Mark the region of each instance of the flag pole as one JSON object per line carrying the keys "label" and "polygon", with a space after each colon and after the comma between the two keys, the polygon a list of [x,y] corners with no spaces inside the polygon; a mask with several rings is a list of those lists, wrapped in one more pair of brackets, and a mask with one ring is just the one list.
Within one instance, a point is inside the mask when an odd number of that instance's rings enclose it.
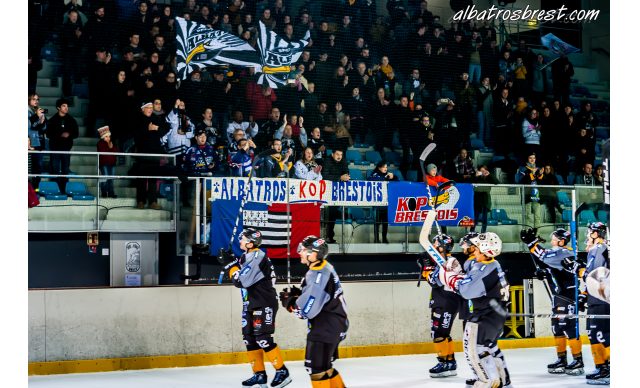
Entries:
{"label": "flag pole", "polygon": [[[287,191],[287,197],[286,195],[287,200],[286,204],[287,214],[287,284],[291,287],[291,251],[290,247],[291,239],[291,233],[290,224],[291,220],[290,209],[290,170],[291,169],[287,168],[287,185],[286,183]],[[286,163],[282,166],[286,168]]]}

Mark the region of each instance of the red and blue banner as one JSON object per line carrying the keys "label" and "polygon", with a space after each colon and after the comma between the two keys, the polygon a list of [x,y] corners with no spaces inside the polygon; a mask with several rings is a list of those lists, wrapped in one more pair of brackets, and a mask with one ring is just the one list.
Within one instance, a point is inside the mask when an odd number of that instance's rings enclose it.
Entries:
{"label": "red and blue banner", "polygon": [[[433,207],[433,203],[436,199],[436,191],[435,187],[429,187],[433,200],[429,200],[426,184],[414,182],[391,182],[387,184],[388,204],[388,224],[394,226],[422,226],[427,214]],[[469,227],[474,225],[473,187],[471,184],[458,184],[451,186],[441,193],[437,200],[437,220],[441,226],[454,226]]]}

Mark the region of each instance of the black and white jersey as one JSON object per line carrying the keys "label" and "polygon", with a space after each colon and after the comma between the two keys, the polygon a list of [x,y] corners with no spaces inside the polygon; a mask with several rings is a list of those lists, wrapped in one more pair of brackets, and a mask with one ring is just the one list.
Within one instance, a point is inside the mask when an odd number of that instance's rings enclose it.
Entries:
{"label": "black and white jersey", "polygon": [[[587,261],[585,270],[582,276],[583,279],[586,283],[586,279],[591,272],[597,268],[601,267],[610,268],[609,259],[609,255],[608,246],[603,243],[599,243],[589,249],[587,256]],[[589,295],[588,298],[587,303],[590,307],[597,305],[608,305],[608,303],[602,300]]]}
{"label": "black and white jersey", "polygon": [[258,249],[254,249],[240,256],[239,262],[241,266],[239,270],[234,273],[232,277],[232,281],[235,286],[242,289],[243,307],[247,310],[264,307],[270,307],[277,308],[278,304],[278,298],[274,287],[276,278],[273,265],[264,252]]}
{"label": "black and white jersey", "polygon": [[458,292],[462,297],[471,301],[473,305],[473,314],[485,315],[485,313],[494,311],[490,304],[491,298],[500,302],[503,298],[501,290],[508,286],[504,273],[499,262],[494,259],[484,261],[470,260],[465,261],[465,267],[466,271],[465,275],[458,285]]}
{"label": "black and white jersey", "polygon": [[567,271],[562,265],[564,258],[572,258],[575,256],[573,251],[569,249],[561,247],[553,247],[549,249],[544,249],[539,243],[535,243],[530,249],[531,254],[538,264],[549,276],[550,287],[553,294],[565,297],[571,300],[575,299],[576,284],[573,272]]}
{"label": "black and white jersey", "polygon": [[345,338],[348,327],[347,309],[339,279],[334,267],[325,260],[310,267],[302,282],[301,287],[302,292],[296,302],[301,317],[308,319],[309,330],[307,339],[313,341],[332,343],[341,341]]}

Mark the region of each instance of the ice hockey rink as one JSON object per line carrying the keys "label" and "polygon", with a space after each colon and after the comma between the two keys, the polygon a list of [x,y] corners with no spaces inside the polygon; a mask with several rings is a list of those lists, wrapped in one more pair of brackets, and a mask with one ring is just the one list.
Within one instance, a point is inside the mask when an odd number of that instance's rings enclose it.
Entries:
{"label": "ice hockey rink", "polygon": [[[175,368],[129,371],[41,376],[29,376],[29,387],[38,388],[189,388],[240,387],[240,382],[251,375],[250,367],[244,363],[235,365],[220,365],[203,367]],[[428,377],[428,369],[435,364],[435,354],[338,359],[334,366],[341,372],[347,387],[387,387],[402,388],[427,387],[463,387],[466,378],[471,378],[472,374],[465,361],[463,353],[455,353],[458,364],[458,376],[436,379]],[[506,361],[511,374],[513,387],[586,387],[585,376],[550,375],[546,370],[546,364],[555,360],[555,348],[527,348],[523,349],[504,350]],[[294,380],[288,387],[295,388],[310,387],[309,378],[301,361],[286,362]],[[586,373],[593,369],[593,362],[589,346],[583,346],[583,353]],[[273,377],[273,369],[267,365],[269,380]]]}

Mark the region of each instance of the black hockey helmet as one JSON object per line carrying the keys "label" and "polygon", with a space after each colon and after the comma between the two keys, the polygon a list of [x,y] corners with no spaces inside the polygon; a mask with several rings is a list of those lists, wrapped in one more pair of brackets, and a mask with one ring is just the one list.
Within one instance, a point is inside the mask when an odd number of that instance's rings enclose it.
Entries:
{"label": "black hockey helmet", "polygon": [[262,233],[258,230],[254,228],[246,228],[242,231],[241,236],[245,238],[250,242],[253,243],[254,247],[259,247],[262,243]]}
{"label": "black hockey helmet", "polygon": [[443,247],[443,248],[446,253],[450,253],[453,249],[454,242],[452,237],[446,234],[437,234],[433,239],[433,243],[437,242],[439,246]]}
{"label": "black hockey helmet", "polygon": [[299,253],[306,250],[317,252],[317,255],[320,260],[324,259],[328,255],[329,249],[328,245],[325,240],[314,235],[310,235],[306,237],[299,243],[297,251]]}
{"label": "black hockey helmet", "polygon": [[476,232],[468,232],[461,238],[459,244],[462,248],[463,245],[476,245],[470,240],[477,238],[480,234]]}
{"label": "black hockey helmet", "polygon": [[590,234],[594,232],[596,232],[600,238],[606,238],[607,233],[607,229],[605,224],[601,222],[592,222],[587,226],[589,233]]}
{"label": "black hockey helmet", "polygon": [[563,246],[567,246],[569,243],[571,239],[571,233],[565,229],[563,228],[559,228],[557,229],[551,233],[551,237],[555,236],[557,239],[563,242]]}

